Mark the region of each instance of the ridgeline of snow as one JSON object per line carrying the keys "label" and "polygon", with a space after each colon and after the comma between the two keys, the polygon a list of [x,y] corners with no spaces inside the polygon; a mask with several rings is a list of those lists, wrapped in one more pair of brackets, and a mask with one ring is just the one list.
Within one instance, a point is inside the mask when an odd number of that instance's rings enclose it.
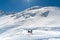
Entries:
{"label": "ridgeline of snow", "polygon": [[[60,31],[59,33],[60,29],[60,8],[58,7],[43,7],[35,6],[30,8],[29,8],[21,12],[15,13],[17,14],[12,14],[0,17],[0,40],[37,40],[41,39],[45,40],[43,39],[48,40],[46,39],[50,40],[50,39],[50,38],[54,38],[52,39],[51,40],[55,40],[53,39],[57,37],[60,38]],[[33,30],[33,34],[28,34],[27,31],[28,29],[32,29]],[[1,13],[0,12],[0,14],[1,14]]]}

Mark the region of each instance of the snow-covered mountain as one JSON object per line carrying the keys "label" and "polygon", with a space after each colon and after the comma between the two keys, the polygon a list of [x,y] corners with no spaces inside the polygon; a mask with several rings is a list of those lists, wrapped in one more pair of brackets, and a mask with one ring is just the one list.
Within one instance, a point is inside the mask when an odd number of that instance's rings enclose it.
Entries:
{"label": "snow-covered mountain", "polygon": [[[23,11],[19,12],[15,14],[11,14],[0,17],[0,39],[3,40],[32,40],[45,39],[46,40],[46,38],[49,38],[60,37],[59,34],[60,36],[60,31],[59,33],[60,27],[60,8],[58,7],[49,7],[51,6],[47,7],[43,7],[36,6],[29,8]],[[32,35],[31,33],[30,36],[27,32],[27,30],[34,30]]]}

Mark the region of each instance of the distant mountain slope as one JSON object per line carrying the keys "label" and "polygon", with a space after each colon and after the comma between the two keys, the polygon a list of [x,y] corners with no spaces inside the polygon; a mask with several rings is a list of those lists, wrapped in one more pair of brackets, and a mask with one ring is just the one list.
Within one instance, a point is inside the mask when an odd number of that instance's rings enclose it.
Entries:
{"label": "distant mountain slope", "polygon": [[[21,37],[21,40],[24,40],[25,39],[25,40],[27,40],[27,37],[28,37],[28,39],[33,40],[33,39],[41,39],[42,38],[56,37],[57,36],[57,37],[60,37],[60,36],[57,35],[60,35],[60,32],[59,31],[56,31],[57,29],[56,28],[60,28],[60,8],[59,7],[39,7],[39,6],[36,6],[27,9],[21,12],[19,12],[15,14],[9,14],[9,15],[5,15],[5,16],[0,17],[0,38],[1,40],[20,40]],[[35,30],[33,31],[33,35],[31,35],[29,36],[29,34],[27,35],[27,31],[26,30],[29,30],[32,29],[32,30]],[[53,33],[56,33],[53,35]],[[43,31],[43,30],[45,30]],[[40,33],[40,32],[42,32]],[[56,29],[56,30],[55,29]],[[47,31],[46,31],[47,30]],[[53,30],[53,31],[52,30]],[[55,30],[55,31],[54,31]],[[42,34],[41,34],[42,33]],[[41,37],[42,36],[42,37]],[[26,38],[25,37],[26,37]],[[24,38],[24,39],[23,38]]]}

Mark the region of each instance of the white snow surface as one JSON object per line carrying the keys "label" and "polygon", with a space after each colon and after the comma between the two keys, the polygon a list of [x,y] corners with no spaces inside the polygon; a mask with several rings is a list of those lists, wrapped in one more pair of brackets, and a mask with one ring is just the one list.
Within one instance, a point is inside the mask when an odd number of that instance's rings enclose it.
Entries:
{"label": "white snow surface", "polygon": [[[0,17],[0,40],[60,40],[60,8],[58,7],[49,7],[51,6],[47,7],[43,7],[36,6],[29,8],[21,12],[15,13],[17,14],[13,14],[5,15]],[[33,30],[32,34],[28,33],[28,30]]]}

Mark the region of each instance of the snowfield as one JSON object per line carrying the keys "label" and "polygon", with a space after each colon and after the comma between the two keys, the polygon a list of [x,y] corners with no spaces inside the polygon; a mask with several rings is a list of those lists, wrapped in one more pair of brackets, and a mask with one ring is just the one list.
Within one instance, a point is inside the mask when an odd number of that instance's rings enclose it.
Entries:
{"label": "snowfield", "polygon": [[[60,8],[58,7],[43,7],[35,6],[30,8],[29,8],[21,12],[15,13],[17,14],[12,14],[1,16],[0,17],[0,40],[60,40]],[[32,33],[28,33],[28,30],[32,30]]]}

